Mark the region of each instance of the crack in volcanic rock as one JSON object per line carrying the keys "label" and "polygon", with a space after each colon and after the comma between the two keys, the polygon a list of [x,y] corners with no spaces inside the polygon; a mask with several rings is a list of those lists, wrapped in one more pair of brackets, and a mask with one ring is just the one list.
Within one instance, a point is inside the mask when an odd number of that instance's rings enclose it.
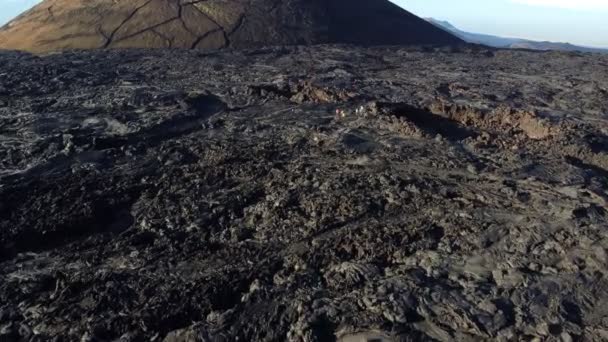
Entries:
{"label": "crack in volcanic rock", "polygon": [[[270,47],[238,51],[150,50],[113,50],[77,51],[39,56],[18,52],[0,51],[0,340],[175,341],[386,341],[561,340],[602,341],[608,336],[608,148],[608,107],[603,89],[608,88],[608,56],[570,53],[490,50],[470,45],[456,48],[321,46]],[[212,38],[223,47],[249,31],[256,9],[244,7],[230,26],[214,16],[213,36],[172,18],[176,29],[193,31],[183,41],[159,28],[157,39],[174,46]],[[176,2],[162,19],[202,14],[189,7],[203,2]],[[132,34],[128,22],[115,27],[112,42]],[[263,8],[280,13],[279,1]],[[155,0],[131,16],[137,19]],[[221,37],[237,30],[229,41]]]}
{"label": "crack in volcanic rock", "polygon": [[[376,45],[399,44],[460,44],[461,40],[394,5],[387,0],[366,1],[356,0],[345,2],[341,0],[201,0],[195,1],[173,0],[149,0],[127,1],[103,0],[45,0],[0,29],[0,48],[24,50],[34,52],[50,52],[59,50],[105,48],[163,48],[169,46],[179,48],[215,49],[230,47],[238,48],[258,46],[327,43],[356,43]],[[337,21],[341,22],[343,26],[331,24]]]}
{"label": "crack in volcanic rock", "polygon": [[[113,29],[109,36],[107,36],[107,40],[102,47],[106,48],[112,43],[116,34],[129,20],[133,18],[138,11],[146,6],[152,2],[154,0],[146,0],[143,4],[137,7],[127,15],[127,16],[117,27]],[[103,31],[100,26],[98,31],[103,32]],[[103,34],[105,39],[106,35],[104,34]]]}

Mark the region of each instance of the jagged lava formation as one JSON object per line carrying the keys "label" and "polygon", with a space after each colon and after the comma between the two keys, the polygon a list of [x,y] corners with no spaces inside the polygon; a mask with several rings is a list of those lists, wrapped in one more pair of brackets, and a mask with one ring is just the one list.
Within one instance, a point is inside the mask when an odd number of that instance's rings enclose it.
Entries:
{"label": "jagged lava formation", "polygon": [[0,55],[0,340],[137,341],[371,341],[603,341],[608,337],[608,117],[608,56],[473,49],[364,48],[330,45],[310,47],[281,47],[234,51],[163,50],[95,50],[38,56],[13,52]]}
{"label": "jagged lava formation", "polygon": [[239,48],[266,45],[280,45],[334,43],[351,43],[371,45],[412,44],[446,44],[459,43],[460,39],[432,25],[386,0],[201,0],[197,1],[175,0],[136,0],[128,1],[106,0],[45,0],[0,29],[0,48],[42,52],[71,49],[114,48],[202,48],[211,49],[227,47]]}
{"label": "jagged lava formation", "polygon": [[[478,46],[367,47],[345,44],[305,46],[326,41],[364,45],[460,43],[457,39],[386,1],[167,1],[46,0],[0,30],[0,47],[38,52],[72,49],[92,49],[40,55],[0,50],[0,341],[265,341],[339,342],[380,341],[599,341],[608,339],[608,55],[499,51]],[[205,48],[209,51],[174,49],[102,49],[106,48]]]}

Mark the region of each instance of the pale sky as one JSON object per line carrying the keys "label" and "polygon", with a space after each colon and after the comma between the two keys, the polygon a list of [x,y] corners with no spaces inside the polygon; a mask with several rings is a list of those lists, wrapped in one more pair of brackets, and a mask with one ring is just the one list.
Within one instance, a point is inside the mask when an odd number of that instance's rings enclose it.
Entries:
{"label": "pale sky", "polygon": [[41,1],[38,0],[0,0],[0,25],[4,25],[8,21],[22,12],[30,8],[34,5]]}
{"label": "pale sky", "polygon": [[579,45],[608,48],[608,0],[392,0],[397,4],[413,13],[423,17],[431,17],[442,20],[447,20],[459,29],[475,33],[481,33],[543,41],[566,42]]}
{"label": "pale sky", "polygon": [[[442,20],[447,20],[460,29],[476,33],[482,33],[510,37],[516,37],[537,40],[547,40],[559,42],[568,42],[580,45],[602,47],[608,48],[608,0],[392,0],[393,2],[422,17],[432,17]],[[13,17],[37,3],[39,0],[0,0],[0,26],[5,23]]]}

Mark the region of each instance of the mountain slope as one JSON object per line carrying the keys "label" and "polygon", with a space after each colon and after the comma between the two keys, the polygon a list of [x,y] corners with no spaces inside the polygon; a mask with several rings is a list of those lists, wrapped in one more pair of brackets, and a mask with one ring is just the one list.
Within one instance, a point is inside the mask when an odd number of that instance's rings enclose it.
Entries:
{"label": "mountain slope", "polygon": [[256,1],[238,0],[218,0],[196,1],[174,0],[138,0],[128,1],[100,0],[46,0],[18,17],[0,29],[0,48],[42,52],[70,49],[111,48],[156,48],[160,47],[195,48],[247,47],[251,46],[329,43],[351,43],[368,45],[409,44],[443,44],[460,43],[459,39],[432,25],[386,0],[369,1],[323,0],[260,0]]}
{"label": "mountain slope", "polygon": [[602,49],[579,46],[567,43],[562,43],[543,41],[538,41],[516,38],[509,38],[491,35],[467,32],[459,29],[447,21],[438,20],[433,18],[426,18],[426,20],[440,28],[441,28],[470,43],[481,44],[494,47],[505,48],[520,48],[536,50],[580,51],[585,52],[591,52],[608,53],[608,49]]}

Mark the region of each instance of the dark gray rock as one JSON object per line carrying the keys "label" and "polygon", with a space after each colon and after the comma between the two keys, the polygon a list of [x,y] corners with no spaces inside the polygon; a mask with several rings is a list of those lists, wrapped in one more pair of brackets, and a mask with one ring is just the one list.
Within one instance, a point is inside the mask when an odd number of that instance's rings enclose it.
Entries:
{"label": "dark gray rock", "polygon": [[605,119],[608,108],[602,90],[608,88],[608,56],[489,50],[473,47],[450,49],[321,45],[215,52],[164,50],[79,51],[40,57],[11,53],[0,53],[0,86],[10,101],[0,112],[0,333],[15,339],[33,333],[36,340],[97,340],[326,341],[373,336],[391,341],[430,340],[605,339],[607,332],[608,270],[606,218],[608,157],[602,145],[608,132]]}

